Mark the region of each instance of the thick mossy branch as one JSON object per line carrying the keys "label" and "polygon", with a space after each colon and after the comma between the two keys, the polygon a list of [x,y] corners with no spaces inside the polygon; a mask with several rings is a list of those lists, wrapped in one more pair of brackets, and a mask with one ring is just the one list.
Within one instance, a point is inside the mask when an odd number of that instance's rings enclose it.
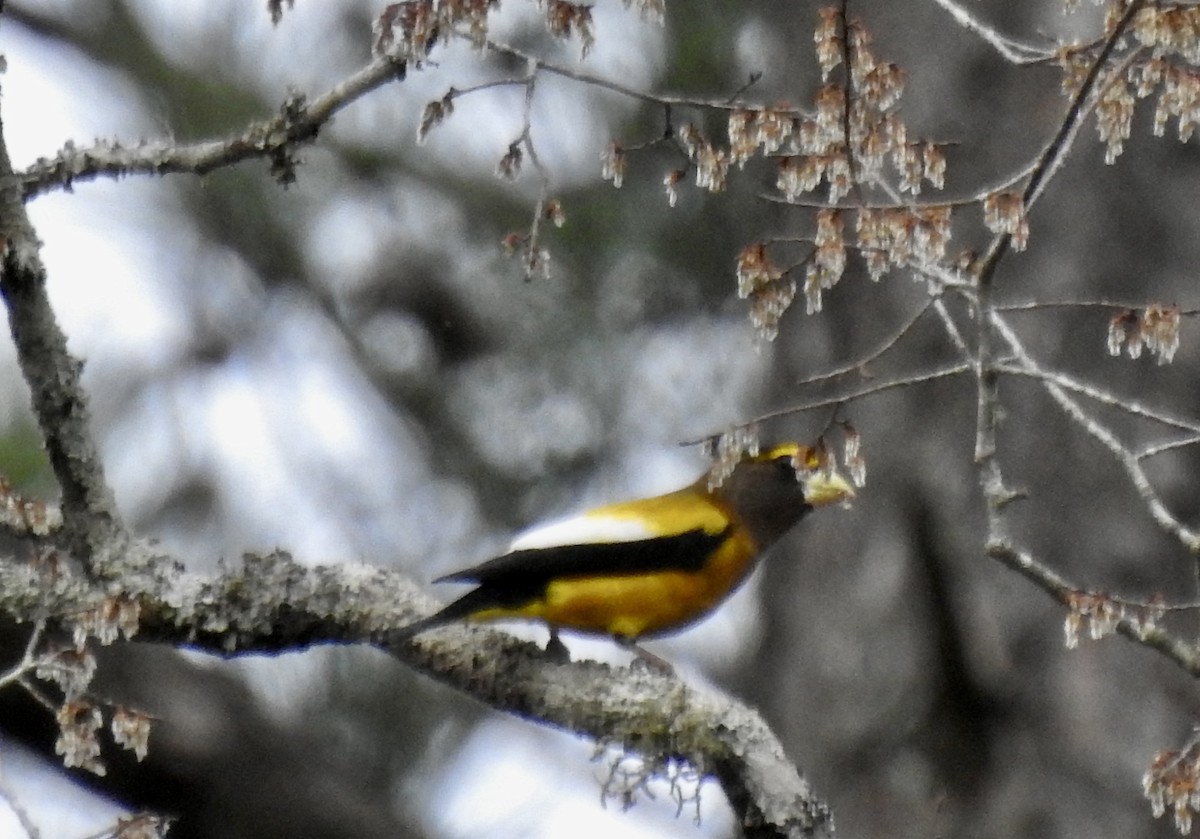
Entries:
{"label": "thick mossy branch", "polygon": [[[639,667],[617,668],[594,662],[554,663],[536,646],[493,630],[453,625],[407,641],[394,641],[398,630],[437,606],[403,573],[359,565],[305,566],[281,552],[264,556],[247,556],[238,568],[211,575],[190,574],[168,558],[145,555],[132,560],[133,566],[158,566],[160,574],[136,576],[137,584],[114,596],[61,563],[28,563],[0,557],[0,614],[21,621],[46,619],[51,627],[77,632],[80,625],[103,638],[106,614],[114,621],[136,613],[136,639],[187,647],[225,657],[291,651],[323,643],[370,643],[383,649],[410,666],[497,709],[637,753],[652,767],[681,760],[721,784],[741,823],[751,835],[805,837],[829,826],[829,813],[784,754],[781,745],[755,711],[716,691],[698,689],[677,679]],[[106,631],[110,639],[119,634],[115,625]]]}
{"label": "thick mossy branch", "polygon": [[56,319],[47,294],[45,269],[40,256],[38,239],[26,213],[20,188],[15,178],[5,142],[0,140],[0,296],[4,300],[20,367],[30,390],[33,408],[44,438],[45,448],[62,493],[62,510],[67,548],[93,571],[104,564],[107,555],[121,552],[128,543],[91,434],[86,396],[80,383],[82,363],[69,354],[66,337]]}

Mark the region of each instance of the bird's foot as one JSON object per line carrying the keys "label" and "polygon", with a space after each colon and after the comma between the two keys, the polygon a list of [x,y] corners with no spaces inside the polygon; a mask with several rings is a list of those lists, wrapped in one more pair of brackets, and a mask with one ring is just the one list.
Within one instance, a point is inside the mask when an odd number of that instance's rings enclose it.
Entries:
{"label": "bird's foot", "polygon": [[550,631],[550,636],[545,648],[546,655],[554,664],[569,664],[571,660],[569,651],[567,647],[562,641],[557,630],[552,628]]}

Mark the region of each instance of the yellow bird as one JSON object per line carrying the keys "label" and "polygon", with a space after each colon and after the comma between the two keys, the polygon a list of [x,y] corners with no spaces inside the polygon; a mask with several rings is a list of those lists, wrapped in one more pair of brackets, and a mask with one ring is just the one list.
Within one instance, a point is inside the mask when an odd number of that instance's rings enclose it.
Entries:
{"label": "yellow bird", "polygon": [[574,517],[534,528],[515,538],[508,552],[474,567],[443,576],[434,582],[474,582],[478,586],[436,613],[399,631],[403,639],[448,622],[526,619],[547,623],[556,645],[558,629],[611,637],[620,645],[656,659],[636,646],[639,640],[681,630],[709,614],[746,579],[763,553],[813,508],[852,499],[854,488],[831,467],[822,464],[815,448],[787,442],[760,454],[743,456],[725,480],[712,487],[707,474],[685,488],[664,495],[601,506]]}

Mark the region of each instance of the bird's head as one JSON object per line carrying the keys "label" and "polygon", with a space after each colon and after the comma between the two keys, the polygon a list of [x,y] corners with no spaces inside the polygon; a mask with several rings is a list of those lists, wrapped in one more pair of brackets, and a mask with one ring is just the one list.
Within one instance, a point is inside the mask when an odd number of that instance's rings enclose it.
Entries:
{"label": "bird's head", "polygon": [[724,481],[713,490],[754,533],[760,544],[769,544],[789,529],[810,509],[850,501],[855,495],[854,489],[819,448],[789,442],[778,445],[754,455],[743,456],[734,466]]}

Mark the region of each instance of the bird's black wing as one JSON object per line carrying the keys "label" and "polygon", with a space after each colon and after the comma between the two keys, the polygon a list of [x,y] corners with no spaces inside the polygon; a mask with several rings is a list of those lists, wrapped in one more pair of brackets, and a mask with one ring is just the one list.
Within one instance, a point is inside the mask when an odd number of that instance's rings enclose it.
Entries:
{"label": "bird's black wing", "polygon": [[441,577],[434,582],[476,582],[485,586],[538,587],[555,578],[611,576],[624,576],[674,570],[697,572],[725,537],[727,532],[716,534],[697,529],[678,534],[632,541],[576,544],[512,551],[476,566]]}
{"label": "bird's black wing", "polygon": [[479,610],[500,607],[517,608],[542,596],[550,580],[576,577],[623,576],[673,570],[698,571],[727,535],[728,530],[716,535],[697,529],[674,535],[633,541],[590,544],[577,544],[513,551],[473,567],[438,578],[435,582],[475,582],[479,585],[439,611],[400,630],[394,635],[397,640],[409,638],[430,628],[468,617]]}

